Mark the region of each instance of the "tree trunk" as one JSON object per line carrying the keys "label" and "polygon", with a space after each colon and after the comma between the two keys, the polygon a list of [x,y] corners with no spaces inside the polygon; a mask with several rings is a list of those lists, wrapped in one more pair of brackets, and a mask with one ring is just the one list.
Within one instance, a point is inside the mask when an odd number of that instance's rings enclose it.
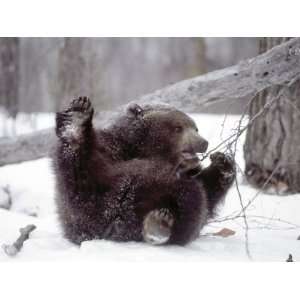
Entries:
{"label": "tree trunk", "polygon": [[202,38],[83,38],[73,37],[71,38],[64,38],[63,45],[60,49],[58,55],[59,66],[58,71],[57,99],[60,99],[60,108],[73,97],[81,95],[86,95],[93,99],[93,104],[96,110],[111,110],[135,98],[171,83],[185,78],[189,78],[204,73],[204,44]]}
{"label": "tree trunk", "polygon": [[[281,194],[300,192],[300,140],[299,136],[300,132],[300,82],[299,80],[288,86],[273,86],[261,92],[252,102],[250,106],[249,116],[250,120],[260,111],[261,111],[266,103],[273,101],[262,117],[257,118],[251,126],[249,126],[244,147],[244,153],[246,165],[245,171],[248,181],[256,187],[261,188],[267,192]],[[289,38],[262,38],[260,42],[260,51],[264,52],[277,45],[287,41]]]}
{"label": "tree trunk", "polygon": [[18,111],[18,90],[19,68],[19,38],[0,38],[0,106],[2,105],[11,117],[15,118]]}

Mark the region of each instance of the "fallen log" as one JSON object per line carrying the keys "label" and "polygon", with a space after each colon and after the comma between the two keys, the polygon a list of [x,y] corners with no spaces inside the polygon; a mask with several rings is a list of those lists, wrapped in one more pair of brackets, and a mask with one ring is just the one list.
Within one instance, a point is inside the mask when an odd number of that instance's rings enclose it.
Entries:
{"label": "fallen log", "polygon": [[227,68],[208,73],[204,75],[182,81],[164,88],[153,93],[143,96],[137,100],[146,102],[159,101],[173,105],[187,112],[192,112],[204,106],[210,105],[219,102],[231,100],[238,100],[243,98],[252,97],[259,92],[271,86],[288,84],[295,81],[300,78],[300,38],[294,38],[289,41],[275,47],[264,53],[253,58],[242,61],[238,64]]}
{"label": "fallen log", "polygon": [[[55,133],[53,128],[36,131],[33,133],[21,135],[13,137],[0,139],[0,167],[9,164],[19,163],[21,162],[33,160],[41,158],[48,156],[51,152],[55,143],[56,138]],[[121,111],[116,111],[114,112],[103,112],[97,113],[96,117],[94,122],[96,127],[103,127],[112,123],[114,119],[120,115]]]}
{"label": "fallen log", "polygon": [[[174,106],[186,112],[198,111],[201,107],[224,101],[251,98],[259,92],[271,86],[288,84],[295,81],[300,78],[300,38],[294,38],[283,44],[279,45],[260,55],[251,59],[245,60],[234,66],[182,81],[166,87],[155,92],[141,97],[132,102],[145,103],[163,102]],[[50,129],[12,138],[4,138],[0,139],[0,166],[31,160],[47,156],[55,141],[54,130]],[[117,112],[105,112],[99,113],[96,119],[99,127],[111,120],[122,111],[121,107]]]}

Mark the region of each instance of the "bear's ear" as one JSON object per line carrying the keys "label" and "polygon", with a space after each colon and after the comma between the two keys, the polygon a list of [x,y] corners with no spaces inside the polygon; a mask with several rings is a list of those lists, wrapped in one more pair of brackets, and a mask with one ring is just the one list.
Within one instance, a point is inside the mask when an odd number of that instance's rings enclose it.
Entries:
{"label": "bear's ear", "polygon": [[136,117],[143,116],[143,111],[142,107],[135,103],[130,103],[127,107],[127,111],[134,115]]}

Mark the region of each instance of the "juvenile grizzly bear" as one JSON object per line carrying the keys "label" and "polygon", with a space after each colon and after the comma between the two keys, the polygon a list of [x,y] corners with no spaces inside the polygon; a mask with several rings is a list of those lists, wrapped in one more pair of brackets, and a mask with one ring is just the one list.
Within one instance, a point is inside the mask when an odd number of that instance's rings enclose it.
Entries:
{"label": "juvenile grizzly bear", "polygon": [[56,115],[56,133],[58,138],[56,150],[53,158],[57,190],[56,199],[59,217],[66,238],[77,244],[90,239],[108,239],[118,241],[144,241],[154,244],[178,244],[183,245],[197,237],[201,229],[213,215],[217,205],[224,197],[234,179],[235,167],[232,159],[218,152],[211,155],[211,165],[203,170],[195,153],[206,152],[208,144],[198,133],[195,123],[185,114],[171,107],[145,105],[143,108],[134,104],[129,106],[125,115],[108,129],[96,130],[92,126],[93,108],[88,98],[81,97],[72,101],[69,107]]}

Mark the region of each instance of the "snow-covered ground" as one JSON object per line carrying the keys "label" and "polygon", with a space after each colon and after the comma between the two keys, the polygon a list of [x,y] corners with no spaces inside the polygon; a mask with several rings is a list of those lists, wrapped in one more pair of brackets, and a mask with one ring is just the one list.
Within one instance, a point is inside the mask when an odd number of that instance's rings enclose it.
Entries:
{"label": "snow-covered ground", "polygon": [[[30,236],[20,253],[14,258],[8,257],[0,247],[0,261],[15,260],[75,260],[79,259],[105,261],[230,261],[238,261],[249,260],[246,251],[244,218],[240,218],[221,222],[213,222],[206,226],[199,238],[185,247],[173,246],[156,247],[141,243],[117,243],[109,241],[93,241],[85,242],[79,247],[71,244],[63,238],[56,218],[54,200],[54,179],[50,160],[46,158],[34,161],[11,165],[0,168],[0,206],[9,206],[9,197],[13,201],[9,210],[0,208],[0,245],[13,243],[19,235],[19,229],[29,224],[35,224],[37,228]],[[248,249],[254,261],[285,261],[291,252],[295,261],[300,261],[300,240],[296,240],[300,233],[300,195],[284,196],[276,196],[259,193],[244,182],[240,172],[238,176],[239,187],[244,204],[254,198],[253,203],[247,208],[248,234]],[[196,120],[200,132],[210,143],[211,149],[228,136],[234,132],[239,120],[239,116],[221,116],[200,114],[191,116]],[[16,133],[24,133],[36,129],[45,128],[54,124],[53,115],[41,115],[37,118],[33,118],[23,115],[18,118],[16,129]],[[232,187],[218,216],[219,221],[242,209],[236,187]],[[242,169],[244,164],[242,149],[244,138],[243,135],[238,141],[236,160]],[[0,114],[0,135],[9,134],[12,126],[5,121],[4,116]],[[226,237],[212,235],[223,228],[228,228],[234,231],[233,235]]]}

